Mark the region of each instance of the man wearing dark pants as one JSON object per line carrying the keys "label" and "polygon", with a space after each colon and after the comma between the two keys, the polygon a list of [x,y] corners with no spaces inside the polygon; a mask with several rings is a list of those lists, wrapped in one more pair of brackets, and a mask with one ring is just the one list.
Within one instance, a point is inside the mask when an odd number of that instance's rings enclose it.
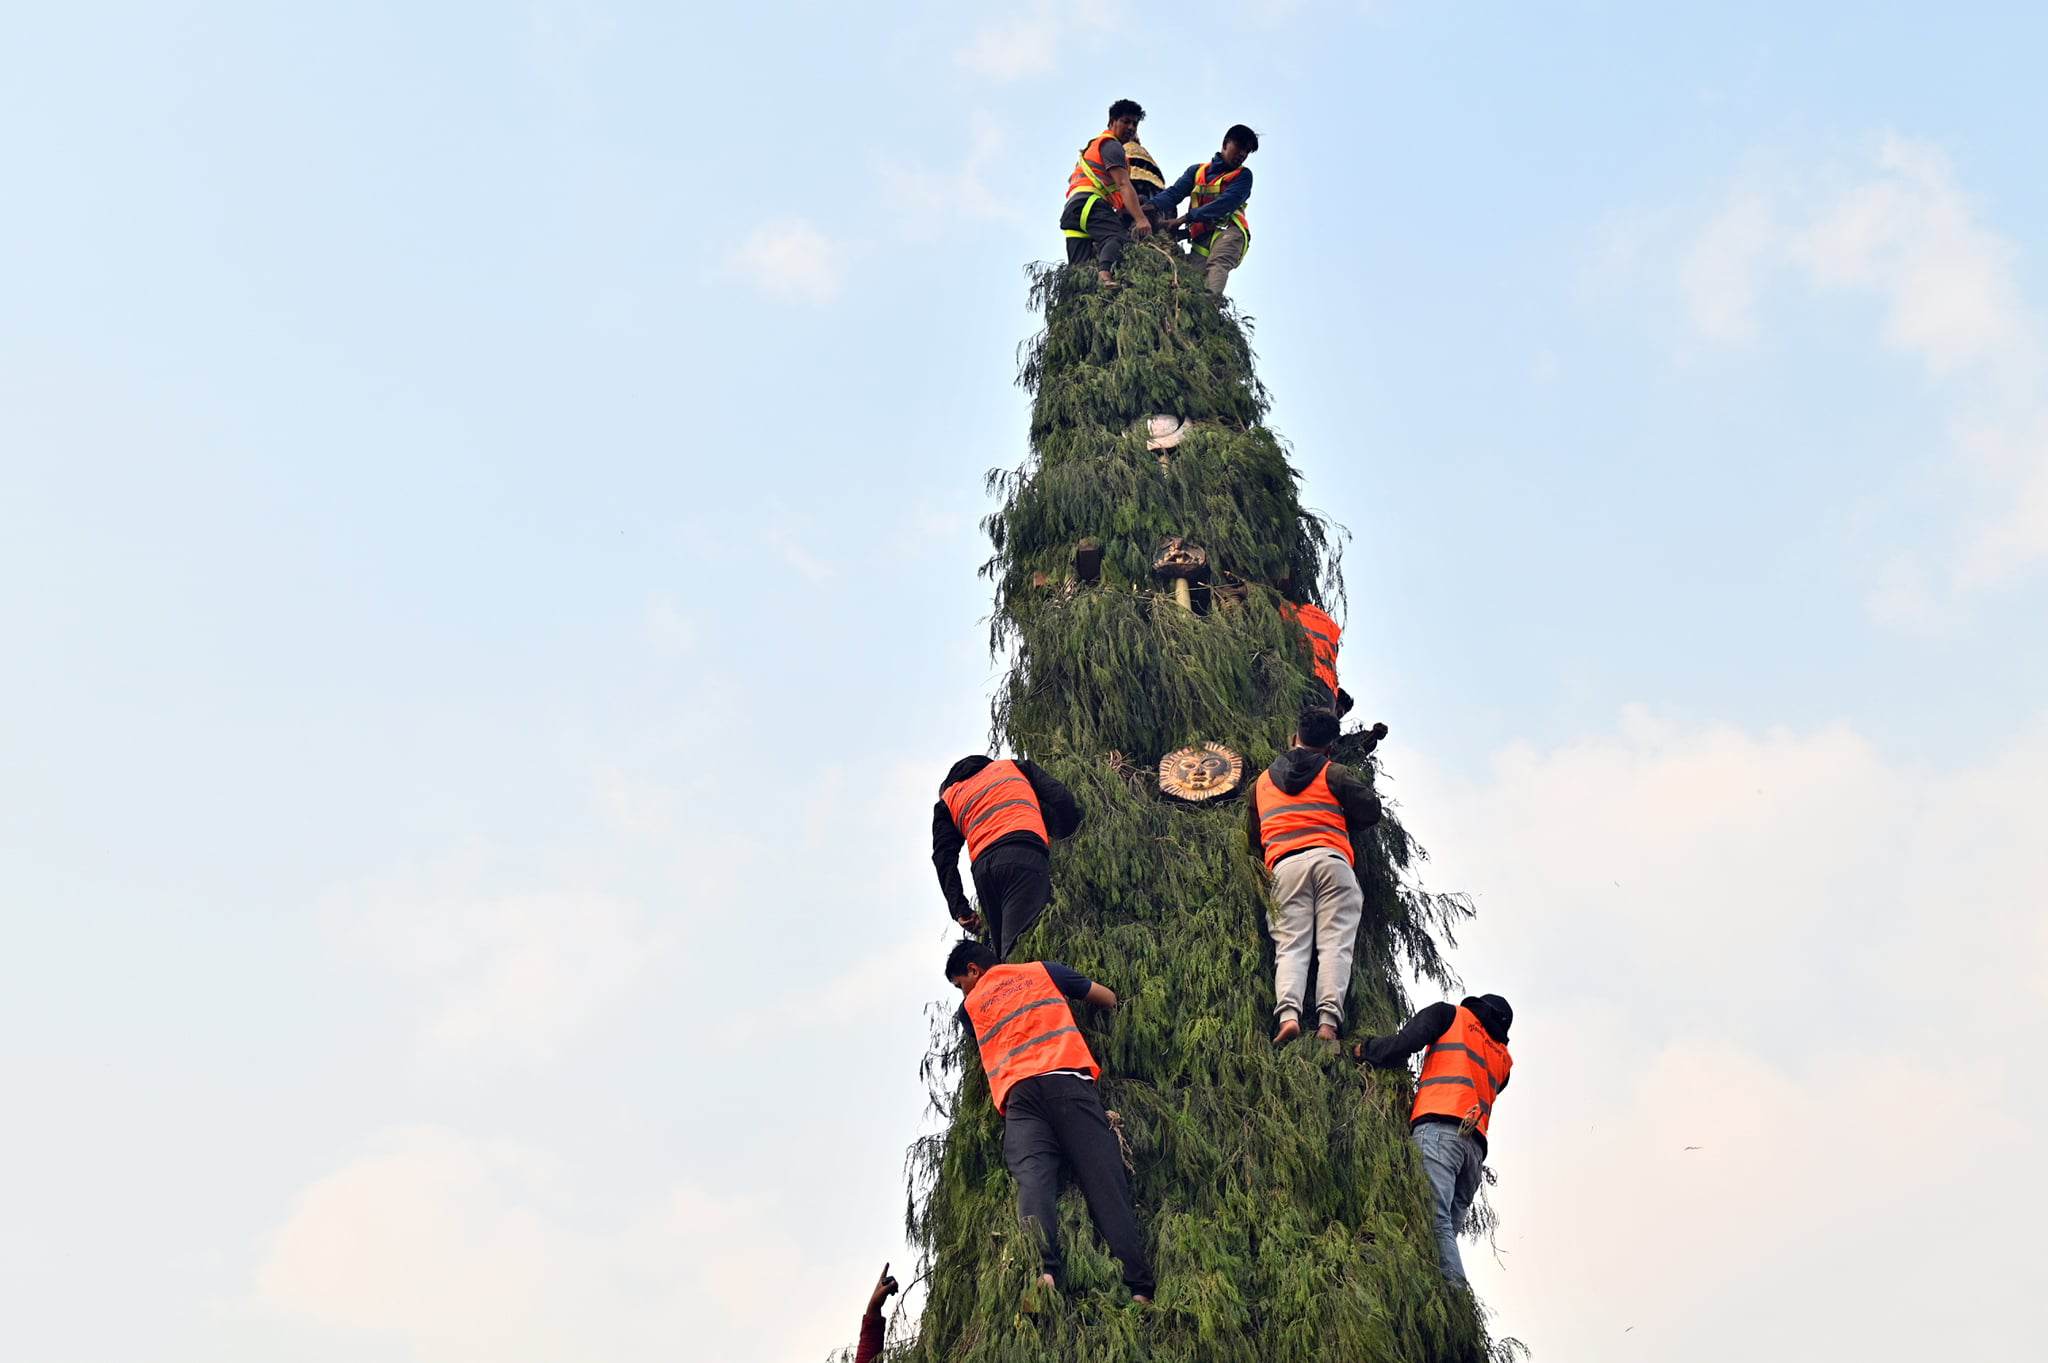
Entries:
{"label": "man wearing dark pants", "polygon": [[1448,1282],[1464,1287],[1466,1280],[1456,1239],[1481,1183],[1492,1107],[1509,1080],[1512,1060],[1506,1043],[1514,1012],[1503,996],[1469,996],[1456,1006],[1442,1001],[1420,1011],[1392,1036],[1366,1039],[1353,1049],[1354,1057],[1378,1068],[1403,1069],[1410,1055],[1428,1048],[1411,1113],[1411,1132],[1432,1190],[1434,1226],[1441,1268]]}
{"label": "man wearing dark pants", "polygon": [[1057,1202],[1063,1167],[1071,1171],[1084,1196],[1096,1230],[1121,1265],[1123,1280],[1135,1301],[1149,1302],[1155,1286],[1135,1214],[1120,1145],[1095,1088],[1100,1069],[1074,1021],[1070,999],[1113,1010],[1118,1002],[1111,990],[1054,961],[1004,965],[985,943],[963,939],[948,955],[946,977],[965,997],[960,1016],[973,1033],[995,1105],[1004,1118],[1004,1157],[1017,1184],[1020,1221],[1041,1247],[1043,1287],[1058,1288],[1064,1264],[1058,1234]]}
{"label": "man wearing dark pants", "polygon": [[[977,754],[957,761],[946,775],[932,817],[932,857],[951,917],[971,933],[986,930],[987,938],[1003,959],[1048,905],[1052,891],[1048,841],[1072,835],[1083,817],[1074,795],[1060,782],[1030,760],[998,760]],[[980,907],[979,912],[965,898],[957,865],[961,847],[967,848]]]}
{"label": "man wearing dark pants", "polygon": [[1140,236],[1149,235],[1152,227],[1130,177],[1124,143],[1134,139],[1145,112],[1135,101],[1119,99],[1108,109],[1108,128],[1083,144],[1070,178],[1060,222],[1069,264],[1095,263],[1101,285],[1115,288],[1114,270],[1134,230]]}
{"label": "man wearing dark pants", "polygon": [[1276,1044],[1298,1037],[1310,964],[1316,967],[1318,1036],[1327,1042],[1339,1039],[1356,940],[1363,912],[1363,897],[1353,866],[1352,836],[1378,823],[1382,810],[1369,785],[1348,768],[1330,760],[1340,725],[1333,711],[1318,706],[1304,709],[1298,717],[1293,746],[1257,778],[1247,810],[1248,851],[1266,867],[1272,885],[1267,927],[1275,948]]}

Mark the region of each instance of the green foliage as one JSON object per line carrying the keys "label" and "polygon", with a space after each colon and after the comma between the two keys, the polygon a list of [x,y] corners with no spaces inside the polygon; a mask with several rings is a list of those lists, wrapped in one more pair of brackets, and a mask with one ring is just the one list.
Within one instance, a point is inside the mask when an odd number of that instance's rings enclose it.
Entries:
{"label": "green foliage", "polygon": [[[1020,379],[1034,394],[1031,465],[990,480],[1003,505],[988,520],[997,606],[992,644],[1011,649],[1013,668],[993,707],[995,736],[1072,785],[1087,814],[1080,833],[1054,850],[1055,900],[1012,959],[1059,958],[1112,986],[1125,1000],[1112,1019],[1082,1018],[1133,1153],[1137,1207],[1153,1249],[1161,1290],[1152,1308],[1132,1307],[1076,1193],[1062,1200],[1069,1283],[1064,1297],[1038,1293],[982,1071],[946,1016],[936,1013],[926,1076],[947,1129],[912,1149],[909,1228],[923,1249],[929,1290],[920,1329],[891,1356],[950,1363],[1480,1360],[1490,1351],[1469,1297],[1446,1290],[1436,1268],[1427,1199],[1407,1134],[1407,1080],[1365,1070],[1311,1039],[1277,1051],[1270,1043],[1272,982],[1262,871],[1247,855],[1241,799],[1206,808],[1165,803],[1155,790],[1158,757],[1183,745],[1215,739],[1245,755],[1248,779],[1284,746],[1310,675],[1302,637],[1275,609],[1283,580],[1341,595],[1332,528],[1303,509],[1279,439],[1259,424],[1266,406],[1243,327],[1159,251],[1137,248],[1127,259],[1123,292],[1100,292],[1090,270],[1043,267],[1032,284],[1047,327],[1025,350]],[[1353,1033],[1389,1029],[1407,1014],[1403,966],[1453,985],[1437,947],[1470,906],[1407,883],[1417,851],[1392,814],[1356,847],[1368,906],[1351,987]],[[1160,538],[1180,534],[1208,549],[1216,592],[1187,612],[1154,584],[1150,567]],[[1155,411],[1203,421],[1162,466],[1132,425]],[[1073,545],[1092,535],[1106,551],[1098,585],[1073,581]]]}

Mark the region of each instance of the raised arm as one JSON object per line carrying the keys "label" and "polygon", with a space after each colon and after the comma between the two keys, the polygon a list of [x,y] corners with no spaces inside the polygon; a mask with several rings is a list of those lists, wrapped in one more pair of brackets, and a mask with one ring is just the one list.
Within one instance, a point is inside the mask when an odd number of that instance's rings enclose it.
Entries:
{"label": "raised arm", "polygon": [[1195,178],[1200,166],[1191,164],[1173,184],[1152,197],[1146,206],[1149,213],[1170,214],[1192,191]]}
{"label": "raised arm", "polygon": [[1047,961],[1042,963],[1058,989],[1068,998],[1078,1002],[1084,1002],[1106,1010],[1113,1010],[1118,1004],[1117,996],[1112,990],[1064,964],[1056,961]]}
{"label": "raised arm", "polygon": [[1332,762],[1328,769],[1331,788],[1344,809],[1347,825],[1355,833],[1370,828],[1380,822],[1383,816],[1382,805],[1367,782],[1352,769]]}
{"label": "raised arm", "polygon": [[1377,1068],[1397,1069],[1404,1067],[1409,1057],[1439,1039],[1455,1020],[1456,1006],[1448,1002],[1438,1002],[1419,1011],[1398,1031],[1390,1036],[1365,1038],[1353,1050],[1354,1057]]}

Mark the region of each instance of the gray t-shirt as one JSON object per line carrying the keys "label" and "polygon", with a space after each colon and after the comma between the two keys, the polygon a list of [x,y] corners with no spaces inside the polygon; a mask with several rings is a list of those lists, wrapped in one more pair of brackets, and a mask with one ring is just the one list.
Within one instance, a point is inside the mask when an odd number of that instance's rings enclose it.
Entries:
{"label": "gray t-shirt", "polygon": [[1125,169],[1128,163],[1124,147],[1112,137],[1101,144],[1101,156],[1106,169]]}

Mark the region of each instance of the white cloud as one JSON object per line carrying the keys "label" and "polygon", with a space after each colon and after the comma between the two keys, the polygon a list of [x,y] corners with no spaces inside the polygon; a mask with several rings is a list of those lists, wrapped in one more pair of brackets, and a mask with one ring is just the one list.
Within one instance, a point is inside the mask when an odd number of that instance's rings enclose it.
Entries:
{"label": "white cloud", "polygon": [[550,1248],[538,1214],[517,1190],[537,1165],[529,1152],[484,1147],[441,1128],[395,1131],[378,1142],[375,1150],[309,1185],[274,1240],[259,1276],[259,1291],[271,1305],[325,1324],[406,1333],[448,1357],[484,1359],[517,1348],[534,1327],[533,1311],[551,1277]]}
{"label": "white cloud", "polygon": [[[1494,1120],[1505,1270],[1480,1250],[1467,1254],[1502,1329],[1546,1354],[1580,1359],[1909,1358],[1995,1344],[2007,1326],[1993,1304],[2026,1284],[2031,1219],[2048,1211],[2048,1194],[2015,1174],[2048,1108],[2032,1083],[2031,1038],[2048,1019],[2048,936],[2036,910],[2048,849],[2036,829],[2048,723],[2038,723],[1984,762],[1939,774],[1890,761],[1879,743],[1843,724],[1802,732],[1683,725],[1632,710],[1613,733],[1551,748],[1512,747],[1476,782],[1403,764],[1405,803],[1427,813],[1434,882],[1475,892],[1481,909],[1459,957],[1469,984],[1515,1000],[1518,1073]],[[1873,1282],[1916,1285],[1869,1310]]]}
{"label": "white cloud", "polygon": [[934,240],[946,230],[947,221],[1021,221],[1011,194],[997,192],[989,183],[989,174],[1003,172],[1008,138],[1003,128],[985,113],[978,111],[969,118],[964,152],[958,162],[939,166],[906,161],[896,152],[878,166],[888,201],[904,208],[896,218],[905,235],[915,240]]}
{"label": "white cloud", "polygon": [[645,630],[649,643],[659,652],[669,657],[690,653],[696,646],[699,636],[697,625],[671,598],[657,597],[649,601],[645,617]]}
{"label": "white cloud", "polygon": [[[1747,175],[1680,251],[1676,282],[1695,331],[1718,342],[1741,342],[1756,336],[1759,293],[1786,278],[1818,290],[1869,296],[1881,306],[1880,341],[1921,365],[1952,413],[1951,465],[1983,499],[1946,566],[1944,588],[1903,581],[1895,567],[1870,596],[1871,610],[1881,620],[1923,630],[1948,613],[1945,598],[2002,584],[2048,557],[2048,402],[2040,396],[2047,346],[2040,317],[2021,295],[2015,244],[1982,220],[1980,207],[1961,187],[1945,154],[1931,143],[1890,136],[1866,162],[1849,167],[1825,166],[1782,178]],[[1626,267],[1609,246],[1603,250],[1611,265]]]}
{"label": "white cloud", "polygon": [[836,576],[836,570],[832,564],[807,547],[800,530],[792,524],[772,524],[763,532],[763,541],[789,567],[812,584],[821,584]]}
{"label": "white cloud", "polygon": [[727,261],[731,269],[771,296],[789,301],[823,305],[837,300],[842,286],[842,261],[846,248],[803,219],[783,219],[759,225],[733,252]]}
{"label": "white cloud", "polygon": [[1101,7],[1072,0],[1037,0],[1031,4],[987,19],[955,54],[956,63],[967,70],[996,82],[1009,82],[1050,72],[1069,38],[1098,36],[1107,31],[1114,16]]}
{"label": "white cloud", "polygon": [[1757,193],[1740,193],[1706,226],[1680,262],[1680,285],[1695,327],[1718,340],[1744,340],[1755,334],[1754,306],[1758,272],[1777,233],[1769,203]]}
{"label": "white cloud", "polygon": [[1884,566],[1877,582],[1865,596],[1865,606],[1871,618],[1881,624],[1909,633],[1932,637],[1945,633],[1951,622],[1921,563],[1912,555],[1896,555]]}
{"label": "white cloud", "polygon": [[690,1184],[593,1196],[609,1169],[567,1167],[541,1151],[477,1139],[441,1126],[393,1129],[373,1140],[366,1152],[307,1185],[266,1245],[256,1282],[258,1299],[273,1312],[328,1332],[347,1328],[405,1339],[414,1356],[440,1363],[554,1363],[566,1357],[632,1363],[692,1356],[698,1346],[716,1342],[726,1358],[768,1360],[781,1348],[807,1348],[815,1356],[852,1332],[858,1284],[849,1268],[835,1296],[802,1264],[806,1227],[802,1217],[755,1199],[710,1191]]}
{"label": "white cloud", "polygon": [[2021,301],[2013,273],[2017,251],[2009,241],[1977,220],[1976,205],[1960,190],[1945,156],[1933,145],[1889,136],[1880,147],[1872,174],[1821,207],[1818,217],[1791,241],[1791,257],[1824,286],[1875,292],[1886,303],[1885,341],[1921,359],[1937,375],[1979,364],[2009,379],[2028,381],[2038,368],[2039,355],[2033,320]]}
{"label": "white cloud", "polygon": [[1003,83],[1051,71],[1062,31],[1067,27],[1060,7],[1050,3],[1038,3],[1025,11],[988,19],[956,54],[956,62],[967,70]]}
{"label": "white cloud", "polygon": [[425,870],[334,894],[328,902],[328,918],[343,941],[411,983],[422,996],[421,1040],[430,1056],[548,1058],[634,984],[663,948],[650,920],[637,905],[598,891],[555,888],[492,889],[484,859],[470,854]]}

